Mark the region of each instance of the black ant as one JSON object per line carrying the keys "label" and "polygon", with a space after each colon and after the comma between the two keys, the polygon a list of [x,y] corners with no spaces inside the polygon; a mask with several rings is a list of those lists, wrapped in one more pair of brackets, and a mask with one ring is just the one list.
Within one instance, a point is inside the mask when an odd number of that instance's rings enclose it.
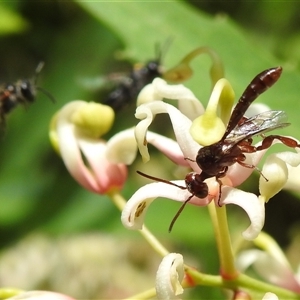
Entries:
{"label": "black ant", "polygon": [[37,67],[35,71],[35,76],[31,79],[21,79],[14,83],[10,83],[4,84],[0,87],[0,121],[1,125],[5,125],[5,116],[20,104],[27,105],[28,103],[32,103],[35,99],[37,90],[41,91],[47,96],[55,103],[53,96],[43,89],[37,86],[36,83],[38,76],[44,65],[44,63],[40,62]]}

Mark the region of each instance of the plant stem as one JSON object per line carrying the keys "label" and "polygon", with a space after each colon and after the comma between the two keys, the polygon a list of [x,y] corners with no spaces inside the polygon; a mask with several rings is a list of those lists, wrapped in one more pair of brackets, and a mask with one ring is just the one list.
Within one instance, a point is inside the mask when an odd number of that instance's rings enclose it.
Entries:
{"label": "plant stem", "polygon": [[211,202],[209,205],[209,212],[212,220],[216,238],[218,251],[219,255],[221,272],[223,279],[228,280],[232,280],[238,276],[238,272],[235,267],[231,241],[228,226],[226,211],[226,206],[224,205],[221,207],[216,207],[215,203]]}
{"label": "plant stem", "polygon": [[135,295],[125,299],[123,300],[128,300],[145,299],[150,299],[155,297],[156,296],[156,292],[155,288],[151,288],[153,289],[150,289],[141,293]]}

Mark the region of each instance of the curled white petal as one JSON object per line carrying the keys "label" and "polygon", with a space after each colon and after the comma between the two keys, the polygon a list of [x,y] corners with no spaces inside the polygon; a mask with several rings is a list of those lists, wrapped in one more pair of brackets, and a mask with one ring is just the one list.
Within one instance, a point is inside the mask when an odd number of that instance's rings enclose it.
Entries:
{"label": "curled white petal", "polygon": [[136,157],[137,151],[137,145],[134,134],[134,128],[132,128],[125,130],[121,131],[113,136],[107,143],[107,145],[106,156],[109,161],[113,163],[123,163],[127,165],[129,165],[133,162]]}
{"label": "curled white petal", "polygon": [[157,90],[153,84],[153,83],[146,85],[141,91],[138,96],[137,101],[137,106],[139,106],[143,104],[159,100],[162,100],[163,98],[157,91]]}
{"label": "curled white petal", "polygon": [[204,108],[200,101],[196,98],[192,91],[187,88],[183,84],[174,85],[170,85],[164,80],[160,78],[155,78],[153,81],[153,87],[154,85],[156,95],[160,98],[164,98],[174,100],[178,100],[178,107],[181,112],[192,120],[200,115],[204,113]]}
{"label": "curled white petal", "polygon": [[76,126],[70,121],[70,117],[74,111],[78,110],[82,106],[86,106],[86,101],[74,101],[63,107],[59,113],[57,120],[57,135],[60,149],[60,153],[68,170],[75,179],[79,182],[87,189],[94,192],[98,190],[97,182],[89,169],[84,163],[79,146],[78,141],[80,138],[80,133],[76,130]]}
{"label": "curled white petal", "polygon": [[[124,226],[129,229],[141,229],[143,225],[146,211],[155,198],[159,197],[168,198],[177,201],[183,202],[188,199],[192,195],[185,188],[183,189],[179,188],[178,186],[184,187],[185,187],[185,183],[183,180],[171,181],[179,186],[170,185],[162,182],[157,182],[148,184],[143,186],[133,194],[126,204],[122,212],[121,220]],[[209,202],[207,198],[201,199],[193,196],[189,203],[201,206],[206,206]]]}
{"label": "curled white petal", "polygon": [[193,119],[204,113],[204,108],[202,104],[188,88],[181,84],[175,85],[170,85],[164,80],[160,78],[155,78],[151,84],[147,85],[143,88],[138,96],[137,105],[138,106],[165,98],[171,100],[178,100],[178,106],[180,111],[185,115],[191,119]]}
{"label": "curled white petal", "polygon": [[252,240],[256,238],[262,229],[264,224],[265,216],[265,205],[264,207],[265,202],[252,193],[248,193],[234,188],[225,186],[222,189],[221,204],[234,204],[239,206],[244,209],[247,214],[249,218],[251,223],[249,227],[242,233],[244,238],[247,240]]}
{"label": "curled white petal", "polygon": [[174,299],[177,295],[182,294],[184,290],[181,285],[184,275],[184,267],[183,258],[181,254],[174,253],[170,253],[164,257],[158,269],[156,276],[156,282],[155,287],[156,285],[157,298],[166,300],[167,299]]}
{"label": "curled white petal", "polygon": [[279,299],[276,294],[269,292],[267,292],[262,299],[263,300],[279,300]]}
{"label": "curled white petal", "polygon": [[259,184],[259,188],[261,196],[267,201],[275,195],[280,191],[281,191],[283,187],[287,181],[288,177],[288,169],[286,163],[282,160],[274,155],[270,155],[267,159],[263,167],[262,172],[263,176],[260,176]]}
{"label": "curled white petal", "polygon": [[191,120],[184,115],[177,109],[173,106],[163,102],[158,101],[139,106],[136,111],[135,117],[141,120],[137,125],[135,129],[135,135],[138,145],[139,150],[145,162],[149,160],[150,158],[147,147],[147,132],[148,128],[152,122],[155,115],[162,113],[168,113],[170,117],[176,138],[177,141],[185,158],[192,158],[196,157],[197,152],[200,148],[198,144],[194,141],[188,132],[191,125]]}

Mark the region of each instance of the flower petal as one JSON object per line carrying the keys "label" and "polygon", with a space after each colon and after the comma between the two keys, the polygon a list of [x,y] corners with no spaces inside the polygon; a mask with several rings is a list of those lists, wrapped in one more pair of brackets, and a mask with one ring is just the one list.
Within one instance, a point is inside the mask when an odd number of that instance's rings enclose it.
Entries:
{"label": "flower petal", "polygon": [[[107,146],[106,155],[109,161],[115,163],[124,163],[130,165],[134,160],[136,156],[137,150],[137,144],[134,135],[134,129],[132,128],[120,132],[115,135],[107,142]],[[185,160],[181,150],[177,142],[171,139],[156,133],[149,131],[147,133],[147,142],[153,145],[163,153],[171,160],[177,164],[183,166],[189,166],[189,163]]]}
{"label": "flower petal", "polygon": [[87,103],[83,101],[73,101],[62,108],[57,117],[57,135],[60,153],[65,164],[67,169],[74,178],[84,187],[92,192],[96,192],[98,187],[95,179],[93,175],[89,169],[85,165],[82,158],[78,143],[78,133],[74,124],[70,120],[70,115],[79,108],[85,105]]}
{"label": "flower petal", "polygon": [[[177,109],[173,106],[169,104],[162,102],[159,101],[139,106],[136,111],[136,117],[141,120],[137,125],[135,129],[135,134],[138,145],[139,150],[145,162],[149,160],[150,158],[147,147],[146,136],[148,128],[152,122],[155,115],[161,113],[168,113],[170,117],[176,138],[177,141],[185,158],[195,158],[198,151],[200,147],[192,138],[189,133],[189,129],[191,125],[191,120],[184,115]],[[193,163],[194,169],[199,171],[199,168],[196,163]]]}
{"label": "flower petal", "polygon": [[155,78],[153,81],[153,85],[155,89],[156,93],[160,98],[164,98],[172,100],[178,100],[178,107],[181,112],[192,120],[204,113],[204,108],[200,101],[196,98],[192,91],[181,84],[175,85],[170,85],[164,80],[160,78]]}
{"label": "flower petal", "polygon": [[299,283],[297,281],[290,266],[283,261],[276,258],[272,256],[268,253],[264,251],[256,249],[252,249],[250,250],[245,250],[239,254],[237,261],[237,266],[239,270],[243,272],[251,266],[253,266],[254,269],[258,274],[260,276],[269,282],[277,286],[299,293],[300,289]]}
{"label": "flower petal", "polygon": [[149,131],[148,130],[147,137],[147,141],[154,146],[164,154],[171,160],[176,164],[182,166],[190,166],[189,162],[184,157],[181,149],[177,142],[171,139],[153,132]]}
{"label": "flower petal", "polygon": [[[151,203],[158,197],[162,197],[171,199],[177,201],[183,202],[191,196],[190,192],[185,189],[185,183],[182,179],[177,181],[170,181],[179,186],[175,186],[160,182],[151,183],[143,186],[133,194],[126,204],[122,212],[121,220],[124,226],[129,229],[141,229],[143,225],[145,214]],[[206,206],[210,201],[206,198],[202,199],[194,197],[188,202],[200,206]],[[180,186],[184,189],[178,187]]]}
{"label": "flower petal", "polygon": [[265,209],[264,202],[254,194],[245,192],[231,187],[224,186],[222,189],[221,204],[234,204],[239,206],[245,210],[249,218],[251,223],[249,227],[243,232],[243,237],[247,240],[251,240],[255,239],[262,229],[264,224],[265,216]]}
{"label": "flower petal", "polygon": [[172,299],[176,296],[183,293],[184,291],[181,285],[184,275],[184,267],[183,258],[181,254],[174,253],[170,253],[164,257],[158,269],[156,277],[156,290],[158,299]]}
{"label": "flower petal", "polygon": [[[230,84],[226,79],[222,78],[215,85],[213,90],[206,110],[204,114],[199,116],[194,120],[190,129],[190,133],[193,137],[200,145],[207,146],[219,141],[223,135],[225,131],[225,125],[228,121],[231,113],[231,109],[233,104],[234,98],[234,92]],[[221,113],[219,118],[218,113]]]}
{"label": "flower petal", "polygon": [[123,163],[130,166],[136,157],[137,151],[137,145],[134,134],[134,128],[129,128],[129,129],[121,131],[108,140],[107,143],[106,156],[108,160],[112,163]]}
{"label": "flower petal", "polygon": [[262,172],[264,176],[260,176],[259,183],[259,188],[261,196],[266,202],[275,195],[280,192],[287,181],[288,177],[288,169],[286,163],[275,155],[270,155],[267,159],[263,167]]}
{"label": "flower petal", "polygon": [[84,139],[79,138],[78,143],[82,152],[90,167],[96,180],[98,185],[97,189],[97,193],[104,194],[112,189],[116,189],[121,190],[127,178],[127,167],[123,164],[114,164],[109,162],[106,157],[106,144],[99,141],[100,140],[89,139],[85,137]]}
{"label": "flower petal", "polygon": [[279,299],[276,294],[269,292],[267,292],[262,299],[263,300],[279,300]]}

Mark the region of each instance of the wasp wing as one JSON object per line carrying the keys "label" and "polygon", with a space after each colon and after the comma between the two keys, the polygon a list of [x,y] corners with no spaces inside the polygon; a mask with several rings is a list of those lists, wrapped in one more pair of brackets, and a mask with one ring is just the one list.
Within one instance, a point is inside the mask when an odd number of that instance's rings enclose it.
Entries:
{"label": "wasp wing", "polygon": [[251,137],[268,132],[277,128],[282,128],[290,125],[290,123],[287,123],[287,116],[285,112],[281,111],[272,110],[261,113],[249,118],[244,117],[234,129],[229,133],[224,142],[230,147],[229,145],[233,146],[242,141]]}

